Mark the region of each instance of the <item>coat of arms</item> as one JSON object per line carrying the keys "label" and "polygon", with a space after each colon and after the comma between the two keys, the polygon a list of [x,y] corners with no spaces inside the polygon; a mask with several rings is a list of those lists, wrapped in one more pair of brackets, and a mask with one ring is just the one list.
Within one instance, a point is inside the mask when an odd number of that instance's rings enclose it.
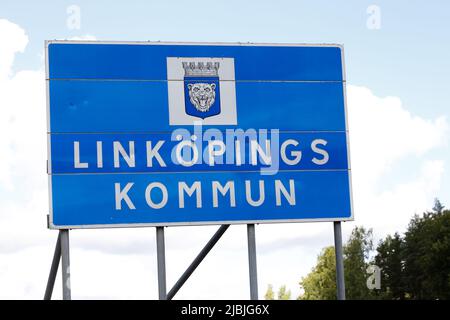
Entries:
{"label": "coat of arms", "polygon": [[220,66],[219,62],[182,62],[183,68],[185,73],[184,78],[185,106],[186,114],[204,119],[221,113],[220,104],[219,78],[218,71]]}

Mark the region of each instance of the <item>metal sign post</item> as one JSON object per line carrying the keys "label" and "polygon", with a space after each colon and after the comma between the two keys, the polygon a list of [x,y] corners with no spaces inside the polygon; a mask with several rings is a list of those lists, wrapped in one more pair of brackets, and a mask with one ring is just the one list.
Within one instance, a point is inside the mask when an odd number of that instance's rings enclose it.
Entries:
{"label": "metal sign post", "polygon": [[69,241],[69,230],[61,230],[61,235],[60,239],[61,243],[61,249],[62,271],[62,277],[63,299],[66,300],[71,300],[71,294],[70,271],[70,261],[69,246],[70,248]]}
{"label": "metal sign post", "polygon": [[167,296],[166,292],[166,276],[165,253],[165,246],[164,231],[164,227],[156,227],[156,232],[157,254],[157,264],[158,280],[158,284],[159,300],[166,300]]}
{"label": "metal sign post", "polygon": [[256,251],[255,228],[255,224],[247,224],[248,249],[249,267],[250,291],[250,300],[258,300],[258,295],[257,272],[257,266]]}
{"label": "metal sign post", "polygon": [[335,245],[336,267],[336,272],[337,294],[337,300],[345,300],[345,282],[344,273],[343,254],[342,237],[341,226],[341,222],[334,222],[334,237]]}

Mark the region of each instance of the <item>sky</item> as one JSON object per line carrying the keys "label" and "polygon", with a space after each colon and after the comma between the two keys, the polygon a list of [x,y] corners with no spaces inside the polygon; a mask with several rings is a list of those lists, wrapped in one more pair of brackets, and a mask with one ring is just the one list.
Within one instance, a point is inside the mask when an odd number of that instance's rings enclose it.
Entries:
{"label": "sky", "polygon": [[[375,242],[393,232],[404,232],[411,217],[431,208],[436,197],[450,207],[450,152],[448,146],[450,106],[450,62],[449,58],[450,3],[446,1],[262,1],[114,1],[0,1],[0,299],[41,299],[44,292],[57,233],[46,228],[46,215],[49,211],[46,168],[46,109],[44,59],[44,41],[55,39],[184,41],[213,42],[338,43],[345,46],[345,58],[355,221],[343,224],[344,241],[356,225],[374,229]],[[72,298],[77,299],[157,299],[155,228],[107,230],[75,230],[70,233],[71,250]],[[333,244],[333,223],[257,225],[256,230],[259,296],[262,298],[269,282],[276,288],[285,283],[295,298],[299,293],[299,282],[313,267],[321,248]],[[246,227],[241,225],[231,227],[177,295],[178,299],[249,299]],[[175,227],[166,229],[167,282],[169,289],[216,230],[217,226]],[[61,285],[59,277],[53,294],[56,299],[61,298]]]}

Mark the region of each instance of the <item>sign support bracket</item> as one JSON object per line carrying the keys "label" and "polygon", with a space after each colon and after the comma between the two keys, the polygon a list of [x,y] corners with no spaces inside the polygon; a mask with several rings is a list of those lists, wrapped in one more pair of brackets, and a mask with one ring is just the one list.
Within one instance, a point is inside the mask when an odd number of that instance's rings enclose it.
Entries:
{"label": "sign support bracket", "polygon": [[62,259],[62,274],[63,296],[63,300],[71,300],[70,272],[70,266],[69,243],[69,230],[60,230],[58,236],[56,243],[52,262],[44,296],[44,300],[51,300],[52,295],[60,262]]}
{"label": "sign support bracket", "polygon": [[45,292],[44,296],[44,300],[51,300],[52,295],[54,286],[61,257],[61,244],[60,240],[61,236],[61,230],[58,234],[58,237],[56,243],[52,262],[49,275]]}
{"label": "sign support bracket", "polygon": [[231,225],[221,225],[214,235],[211,238],[208,242],[189,266],[172,288],[167,295],[167,300],[171,300],[192,274],[200,264],[222,236],[229,227]]}

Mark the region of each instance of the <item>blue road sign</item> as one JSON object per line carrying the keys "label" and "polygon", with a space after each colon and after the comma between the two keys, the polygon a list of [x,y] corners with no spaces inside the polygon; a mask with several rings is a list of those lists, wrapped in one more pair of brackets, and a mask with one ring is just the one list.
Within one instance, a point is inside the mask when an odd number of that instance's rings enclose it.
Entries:
{"label": "blue road sign", "polygon": [[54,229],[248,223],[352,220],[351,183],[346,116],[345,83],[342,46],[336,45],[214,44],[192,43],[107,42],[48,41],[46,45],[47,61],[48,125],[50,206],[49,227]]}

